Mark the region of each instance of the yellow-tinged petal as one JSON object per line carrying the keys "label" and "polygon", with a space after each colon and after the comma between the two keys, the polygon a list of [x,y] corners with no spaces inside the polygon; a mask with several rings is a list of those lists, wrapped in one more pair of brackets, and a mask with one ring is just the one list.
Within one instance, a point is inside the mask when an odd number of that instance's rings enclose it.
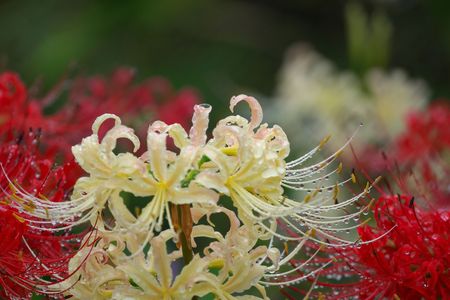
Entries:
{"label": "yellow-tinged petal", "polygon": [[[150,272],[146,272],[142,265],[133,260],[128,260],[122,264],[117,267],[117,269],[121,270],[139,286],[146,294],[146,296],[160,296],[162,292],[162,289],[160,284],[161,280],[158,275],[158,281]],[[167,280],[171,281],[171,277]]]}
{"label": "yellow-tinged petal", "polygon": [[186,146],[188,147],[183,148],[169,171],[170,173],[165,181],[168,186],[172,186],[174,184],[180,183],[185,177],[188,170],[192,168],[194,159],[196,155],[196,149],[190,146]]}
{"label": "yellow-tinged petal", "polygon": [[192,181],[187,188],[178,188],[171,191],[169,201],[175,204],[179,204],[200,203],[214,205],[218,202],[219,196],[215,191],[203,187]]}
{"label": "yellow-tinged petal", "polygon": [[210,172],[204,172],[199,174],[198,174],[195,180],[195,182],[207,188],[215,190],[223,194],[229,195],[229,190],[226,186],[225,184],[226,182],[226,178],[219,174]]}
{"label": "yellow-tinged petal", "polygon": [[167,134],[163,133],[158,133],[149,131],[147,137],[147,143],[149,151],[150,159],[150,167],[154,177],[159,181],[165,181],[167,178],[167,166],[168,162],[167,159],[166,146],[166,142]]}
{"label": "yellow-tinged petal", "polygon": [[119,191],[116,191],[111,194],[109,202],[109,208],[117,223],[121,226],[125,228],[130,228],[136,221],[136,217],[131,213],[127,207],[124,202],[124,199],[119,195]]}
{"label": "yellow-tinged petal", "polygon": [[151,242],[152,252],[154,264],[154,269],[157,274],[157,278],[163,290],[164,289],[169,289],[172,281],[172,275],[171,262],[168,256],[166,248],[166,244],[164,240],[159,237],[154,237]]}
{"label": "yellow-tinged petal", "polygon": [[132,152],[136,152],[140,147],[140,142],[138,138],[134,133],[134,130],[128,127],[121,125],[119,125],[112,128],[112,129],[108,131],[102,140],[101,144],[107,152],[110,152],[114,150],[116,146],[118,138],[123,138],[127,139],[131,141],[134,147]]}
{"label": "yellow-tinged petal", "polygon": [[212,109],[210,105],[206,104],[194,105],[194,114],[192,120],[192,126],[190,130],[189,135],[191,142],[193,146],[201,146],[205,144],[207,139],[206,132],[208,127],[209,119],[209,114]]}
{"label": "yellow-tinged petal", "polygon": [[251,120],[249,124],[249,130],[253,130],[261,124],[263,118],[263,114],[261,106],[258,101],[254,98],[246,95],[240,94],[242,95],[235,96],[231,98],[230,103],[230,109],[233,113],[235,107],[238,103],[242,101],[246,101],[249,104],[251,112]]}
{"label": "yellow-tinged petal", "polygon": [[113,119],[115,121],[115,125],[113,126],[118,126],[121,124],[121,120],[120,119],[117,115],[113,114],[104,114],[98,117],[97,117],[92,126],[92,130],[95,135],[99,135],[98,134],[99,129],[104,122],[109,119]]}

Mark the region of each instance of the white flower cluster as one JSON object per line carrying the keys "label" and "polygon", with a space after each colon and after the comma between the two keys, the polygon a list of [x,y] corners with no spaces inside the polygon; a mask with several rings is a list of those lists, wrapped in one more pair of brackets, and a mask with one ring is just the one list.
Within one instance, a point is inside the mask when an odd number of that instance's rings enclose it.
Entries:
{"label": "white flower cluster", "polygon": [[[369,70],[362,79],[350,71],[339,71],[334,64],[306,46],[302,45],[293,48],[288,54],[280,72],[280,76],[274,103],[271,114],[282,121],[284,128],[295,130],[302,127],[303,136],[293,135],[297,147],[306,146],[305,141],[316,136],[324,136],[332,132],[336,141],[342,140],[362,122],[366,125],[364,129],[364,134],[358,137],[355,142],[362,145],[379,144],[386,144],[389,139],[398,135],[403,128],[404,120],[407,113],[424,107],[430,96],[427,86],[423,81],[409,79],[403,71],[397,70],[390,72],[379,69]],[[293,133],[288,129],[288,134]]]}
{"label": "white flower cluster", "polygon": [[[352,178],[339,182],[330,182],[334,174],[340,173],[342,166],[337,161],[340,150],[326,159],[310,165],[305,165],[323,146],[325,141],[303,156],[290,162],[285,162],[291,147],[281,127],[262,124],[262,110],[257,100],[241,94],[231,99],[230,111],[241,101],[248,102],[251,112],[250,120],[234,114],[218,122],[209,139],[207,133],[211,107],[207,105],[195,105],[191,128],[188,133],[178,124],[170,125],[157,121],[149,126],[147,138],[147,150],[140,158],[129,152],[117,153],[117,139],[125,139],[131,142],[135,152],[141,147],[140,142],[132,129],[121,124],[120,118],[110,114],[101,115],[92,126],[93,134],[74,147],[73,152],[77,162],[89,174],[77,181],[70,201],[57,203],[35,198],[36,208],[29,212],[29,223],[35,226],[48,222],[60,224],[60,228],[68,228],[89,222],[96,228],[95,234],[85,237],[85,245],[72,260],[69,268],[72,275],[65,283],[54,287],[78,299],[190,299],[210,294],[221,299],[267,299],[265,286],[293,284],[317,273],[331,262],[310,266],[311,257],[296,265],[289,262],[309,243],[318,243],[324,246],[346,246],[354,244],[339,234],[360,226],[359,215],[368,210],[368,204],[349,214],[348,209],[368,194],[371,184],[347,199],[340,199],[340,186],[351,182]],[[210,220],[212,214],[221,214],[229,225],[227,234],[222,234]],[[124,202],[124,193],[132,194],[143,208],[132,212]],[[108,118],[114,120],[114,124],[102,139],[98,136],[99,129]],[[284,188],[302,191],[306,194],[301,200],[290,199],[285,193]],[[232,207],[226,208],[218,202],[220,195],[231,199]],[[31,196],[17,189],[17,198],[28,200]],[[185,267],[175,275],[176,264],[184,259]],[[241,296],[253,288],[260,296]],[[203,247],[199,241],[206,238],[210,243]]]}

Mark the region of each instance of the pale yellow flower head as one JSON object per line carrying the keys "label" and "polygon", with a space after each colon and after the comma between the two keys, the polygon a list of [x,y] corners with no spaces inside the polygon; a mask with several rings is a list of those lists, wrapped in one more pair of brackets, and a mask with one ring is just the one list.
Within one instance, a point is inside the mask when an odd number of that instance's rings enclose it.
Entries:
{"label": "pale yellow flower head", "polygon": [[269,257],[278,263],[279,259],[279,252],[269,249],[265,246],[256,246],[258,238],[244,226],[240,226],[239,221],[232,211],[220,208],[215,212],[223,213],[230,218],[231,225],[229,231],[224,238],[212,225],[195,225],[192,237],[195,246],[195,239],[209,237],[214,241],[201,253],[197,254],[177,275],[174,266],[181,256],[181,251],[177,250],[170,251],[168,244],[174,236],[173,232],[166,230],[150,240],[149,250],[145,253],[132,257],[126,254],[124,241],[121,233],[99,233],[99,237],[92,237],[91,242],[96,243],[92,249],[84,249],[75,257],[71,261],[69,271],[76,273],[59,287],[68,289],[67,294],[77,299],[155,299],[178,300],[190,299],[195,296],[201,297],[211,293],[220,299],[243,299],[238,294],[247,291],[253,287],[257,288],[262,298],[255,297],[251,299],[268,299],[264,288],[259,282],[266,273],[274,268],[262,263]]}
{"label": "pale yellow flower head", "polygon": [[[240,102],[248,103],[251,113],[250,120],[238,115],[231,115],[218,122],[212,132],[212,138],[208,140],[206,134],[211,108],[208,104],[194,106],[193,124],[188,134],[179,124],[168,125],[158,120],[149,126],[147,137],[147,150],[140,158],[129,152],[117,153],[116,145],[119,138],[128,139],[133,145],[133,151],[137,151],[141,144],[131,128],[122,125],[119,117],[108,114],[99,117],[93,125],[93,134],[83,139],[81,144],[73,147],[75,158],[88,175],[79,179],[75,187],[71,201],[59,203],[45,203],[48,208],[44,211],[37,210],[29,213],[43,219],[56,220],[68,226],[73,226],[89,220],[104,232],[130,232],[142,238],[141,247],[135,251],[142,250],[155,233],[161,230],[164,220],[173,229],[170,206],[184,204],[214,208],[220,195],[228,195],[238,211],[238,217],[248,228],[257,232],[262,239],[278,238],[287,241],[304,239],[310,229],[314,229],[319,242],[328,244],[333,242],[350,244],[335,233],[349,229],[332,227],[357,215],[360,211],[347,215],[346,209],[368,193],[371,186],[347,199],[339,199],[339,187],[350,181],[330,182],[331,175],[339,173],[340,167],[335,164],[342,149],[324,160],[307,166],[308,161],[324,146],[325,141],[303,156],[289,162],[285,161],[290,151],[290,144],[282,127],[262,124],[263,114],[261,106],[255,98],[240,94],[230,100],[230,111]],[[126,207],[122,196],[124,192],[149,200],[140,211],[132,212]],[[98,135],[98,129],[108,119],[112,119],[116,122],[101,141]],[[298,236],[289,236],[277,229],[278,222],[286,223]],[[299,199],[292,199],[285,194],[285,187],[306,194]],[[175,148],[167,147],[168,137],[173,140]],[[344,213],[332,217],[326,215],[331,211]],[[108,210],[113,217],[105,219],[103,213]]]}
{"label": "pale yellow flower head", "polygon": [[[95,226],[101,239],[92,241],[75,256],[71,263],[71,271],[75,273],[64,287],[73,286],[72,294],[79,299],[187,299],[212,293],[221,299],[239,299],[238,295],[255,287],[263,299],[267,299],[264,286],[293,284],[325,268],[331,261],[319,266],[309,266],[309,260],[293,267],[290,262],[308,242],[334,246],[348,246],[355,242],[342,237],[342,233],[360,226],[359,215],[368,209],[368,204],[362,204],[359,210],[349,213],[349,208],[366,196],[372,187],[369,183],[361,192],[356,192],[349,197],[343,197],[339,192],[343,184],[355,184],[353,178],[341,181],[334,180],[342,168],[337,159],[350,140],[335,153],[321,161],[310,163],[311,159],[322,149],[327,139],[302,156],[287,162],[290,151],[290,142],[281,126],[263,123],[263,109],[255,98],[243,95],[231,98],[230,109],[232,114],[237,103],[246,103],[250,108],[250,119],[234,114],[220,120],[212,130],[212,137],[208,139],[207,131],[211,109],[210,105],[196,105],[194,109],[191,128],[188,132],[178,124],[169,124],[159,121],[153,122],[148,128],[145,153],[139,157],[134,154],[144,143],[140,142],[132,129],[122,124],[118,116],[110,114],[102,115],[94,122],[92,134],[73,147],[74,158],[88,174],[77,181],[70,201],[55,203],[34,197],[18,190],[18,197],[38,202],[44,207],[28,212],[30,224],[57,222],[65,229],[87,222]],[[179,274],[174,274],[172,264],[182,256],[180,250],[169,251],[170,242],[178,243],[182,233],[197,252]],[[225,214],[230,224],[227,234],[223,235],[214,226],[201,224],[200,218],[216,213]],[[129,140],[133,146],[132,152],[121,152],[116,145],[119,138]],[[127,195],[140,202],[141,210],[131,211],[124,202]],[[110,118],[115,122],[102,139],[98,134],[99,129]],[[196,248],[197,238],[209,238],[213,241],[202,251]],[[218,200],[221,195],[229,198],[236,214],[222,206]],[[301,197],[289,197],[288,189],[300,192]],[[192,210],[193,220],[182,219],[181,206],[190,218]],[[302,271],[305,276],[294,276]],[[217,267],[216,274],[210,271]]]}

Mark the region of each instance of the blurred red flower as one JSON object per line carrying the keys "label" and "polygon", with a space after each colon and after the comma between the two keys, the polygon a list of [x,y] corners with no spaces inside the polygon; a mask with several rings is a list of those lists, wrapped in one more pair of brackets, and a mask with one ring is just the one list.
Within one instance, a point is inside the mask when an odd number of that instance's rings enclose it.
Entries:
{"label": "blurred red flower", "polygon": [[[428,299],[450,299],[450,209],[436,206],[433,201],[429,206],[427,197],[434,195],[429,193],[417,200],[409,193],[398,195],[383,193],[376,201],[371,211],[375,220],[374,226],[364,225],[358,228],[359,239],[352,248],[328,247],[321,250],[325,253],[314,257],[312,265],[321,265],[333,259],[333,263],[318,274],[316,279],[310,276],[309,280],[317,289],[310,290],[294,286],[290,286],[281,291],[288,299],[298,299],[291,294],[304,295],[325,299],[409,299],[413,300]],[[445,197],[445,201],[450,202],[450,194],[448,190],[441,190],[439,196]],[[316,252],[319,248],[311,243],[307,249],[307,255]],[[297,265],[305,260],[292,260],[293,265]],[[304,275],[299,272],[298,276]]]}
{"label": "blurred red flower", "polygon": [[[424,163],[426,164],[438,156],[444,151],[450,149],[450,106],[447,101],[443,100],[432,103],[425,111],[413,111],[409,113],[405,121],[405,128],[402,134],[397,137],[386,145],[366,145],[358,149],[354,149],[355,154],[358,158],[359,167],[367,171],[372,174],[380,174],[391,168],[394,162],[401,167],[411,165],[417,166]],[[389,154],[389,162],[383,154],[382,156],[383,151]]]}
{"label": "blurred red flower", "polygon": [[72,162],[59,167],[54,167],[54,162],[46,158],[41,158],[36,149],[36,138],[32,132],[27,137],[23,136],[15,141],[3,141],[0,145],[0,286],[0,299],[30,299],[32,292],[45,293],[47,284],[61,281],[68,276],[67,271],[68,262],[80,245],[80,240],[87,231],[77,234],[73,234],[66,230],[58,230],[55,225],[50,222],[39,223],[41,220],[29,216],[27,212],[35,210],[39,204],[32,201],[32,197],[24,197],[25,194],[54,201],[64,201],[73,186],[76,178],[72,171],[74,166]]}
{"label": "blurred red flower", "polygon": [[364,299],[450,299],[450,196],[449,165],[444,153],[450,149],[450,107],[444,103],[435,103],[429,107],[425,113],[411,113],[408,119],[406,131],[394,141],[393,159],[383,158],[386,169],[387,187],[378,189],[381,195],[377,200],[372,210],[377,227],[363,226],[358,229],[359,237],[362,242],[381,238],[369,244],[362,244],[347,251],[335,251],[335,255],[341,259],[334,270],[343,276],[358,275],[358,280],[348,283],[330,285],[338,287],[334,292],[339,294],[338,298],[357,297]]}
{"label": "blurred red flower", "polygon": [[[139,84],[133,84],[134,73],[131,69],[121,68],[108,78],[97,76],[89,78],[79,77],[67,85],[67,81],[57,86],[45,97],[41,99],[31,97],[18,75],[10,72],[0,74],[0,237],[0,298],[17,299],[30,299],[32,291],[47,294],[46,285],[63,280],[67,277],[67,263],[80,246],[80,242],[86,231],[77,234],[64,230],[58,230],[65,224],[53,224],[45,220],[39,220],[26,213],[36,209],[39,204],[32,201],[33,197],[48,199],[50,201],[65,201],[77,179],[81,176],[82,171],[74,161],[71,152],[71,146],[80,142],[82,138],[91,134],[91,126],[96,117],[104,113],[114,113],[120,115],[125,122],[138,129],[138,133],[144,139],[150,120],[160,119],[168,123],[178,122],[187,128],[190,121],[192,106],[197,103],[198,95],[192,90],[186,89],[176,92],[166,80],[159,78],[153,78]],[[69,94],[62,107],[49,115],[43,113],[49,106],[56,109],[62,99],[61,95],[65,90]],[[55,163],[55,156],[61,156],[63,164],[57,168]]]}
{"label": "blurred red flower", "polygon": [[[42,135],[41,141],[44,152],[50,156],[61,153],[67,158],[71,157],[71,146],[79,143],[82,138],[91,134],[91,125],[98,116],[104,113],[111,113],[118,114],[126,124],[137,129],[139,135],[144,141],[147,128],[152,120],[161,120],[170,124],[176,122],[185,127],[189,125],[192,113],[192,107],[197,103],[199,98],[196,92],[191,89],[183,89],[179,91],[175,91],[168,81],[161,78],[151,78],[138,84],[134,83],[134,72],[127,68],[120,68],[107,78],[99,76],[75,78],[72,82],[66,81],[62,84],[57,85],[47,96],[40,99],[36,99],[27,94],[27,90],[16,74],[7,72],[0,75],[0,134],[15,132],[27,132],[29,128],[41,129]],[[52,114],[45,115],[44,111],[49,105],[53,108],[62,103],[62,107]],[[67,99],[62,99],[61,94],[67,90]]]}
{"label": "blurred red flower", "polygon": [[364,299],[373,299],[377,297],[392,299],[397,296],[401,299],[448,299],[450,288],[450,211],[442,211],[422,208],[415,204],[412,196],[400,195],[387,195],[379,198],[373,209],[377,227],[364,226],[359,229],[359,235],[362,241],[372,240],[394,227],[391,233],[374,242],[355,247],[350,255],[346,255],[347,261],[360,276],[360,280],[349,289],[355,290],[355,294]]}
{"label": "blurred red flower", "polygon": [[416,160],[426,160],[436,155],[445,149],[450,149],[450,106],[446,103],[442,101],[433,104],[429,106],[426,112],[412,112],[408,117],[406,123],[406,131],[399,137],[395,143],[396,151],[396,158],[399,162],[406,163],[415,163]]}
{"label": "blurred red flower", "polygon": [[[405,132],[396,139],[387,149],[391,149],[390,156],[383,155],[375,148],[365,152],[361,159],[355,158],[356,168],[370,178],[369,173],[384,171],[385,186],[376,188],[381,196],[373,200],[374,204],[370,210],[375,222],[370,226],[366,224],[358,228],[358,240],[353,247],[342,248],[336,247],[323,248],[324,255],[314,257],[314,263],[322,264],[333,259],[334,263],[319,273],[315,280],[310,278],[316,288],[309,291],[295,286],[286,287],[282,292],[290,299],[296,299],[291,293],[332,299],[450,299],[450,173],[447,152],[450,148],[450,107],[443,102],[431,105],[426,112],[416,112],[409,115]],[[308,252],[312,253],[318,249],[311,244]]]}

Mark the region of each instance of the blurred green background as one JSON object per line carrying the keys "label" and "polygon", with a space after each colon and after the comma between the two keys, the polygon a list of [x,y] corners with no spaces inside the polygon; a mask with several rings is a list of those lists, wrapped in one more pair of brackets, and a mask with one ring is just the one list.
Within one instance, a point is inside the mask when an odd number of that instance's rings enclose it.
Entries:
{"label": "blurred green background", "polygon": [[[118,66],[124,65],[136,67],[139,79],[160,74],[173,82],[176,87],[193,86],[199,90],[205,102],[215,104],[224,110],[231,95],[239,93],[246,93],[258,96],[272,94],[285,51],[292,44],[301,41],[310,43],[321,53],[343,68],[351,67],[356,71],[366,68],[365,64],[349,58],[348,37],[345,16],[346,1],[307,0],[275,1],[271,0],[259,1],[178,0],[158,1],[64,1],[56,0],[42,1],[0,1],[0,69],[16,70],[29,85],[38,78],[44,79],[44,86],[50,87],[70,69],[78,74],[109,73]],[[433,92],[433,97],[450,97],[450,6],[446,0],[379,0],[361,2],[366,13],[383,12],[392,25],[392,32],[389,44],[388,59],[381,62],[389,67],[399,67],[404,69],[413,77],[426,79]]]}

